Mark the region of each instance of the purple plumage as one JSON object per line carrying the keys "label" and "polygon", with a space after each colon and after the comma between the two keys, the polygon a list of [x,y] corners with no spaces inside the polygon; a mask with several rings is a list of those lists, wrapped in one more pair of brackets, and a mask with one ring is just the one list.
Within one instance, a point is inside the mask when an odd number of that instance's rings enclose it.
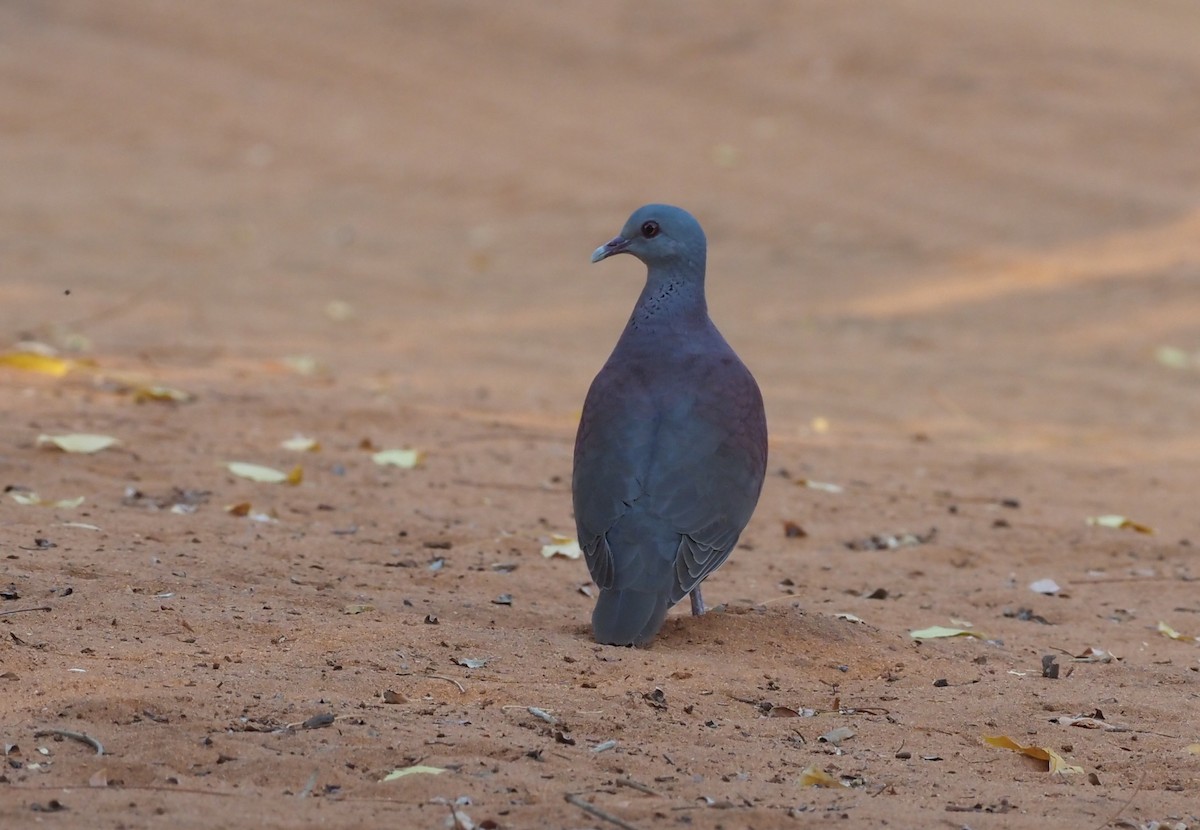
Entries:
{"label": "purple plumage", "polygon": [[670,607],[691,593],[693,614],[704,613],[699,584],[726,560],[754,511],[764,479],[767,455],[767,430],[761,394],[755,380],[709,319],[704,290],[706,239],[697,220],[684,210],[666,205],[646,205],[633,213],[619,236],[594,251],[593,263],[618,253],[630,253],[648,266],[647,282],[617,345],[588,392],[576,439],[572,487],[577,530],[590,573],[601,590],[592,618],[595,640],[615,645],[646,645],[658,633]]}

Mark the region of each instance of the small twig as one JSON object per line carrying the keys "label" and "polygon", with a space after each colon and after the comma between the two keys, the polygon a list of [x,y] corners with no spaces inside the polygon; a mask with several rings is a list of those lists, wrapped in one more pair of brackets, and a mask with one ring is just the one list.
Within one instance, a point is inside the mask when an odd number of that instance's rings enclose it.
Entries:
{"label": "small twig", "polygon": [[1148,771],[1144,769],[1134,790],[1134,791],[1129,797],[1118,809],[1115,813],[1096,826],[1095,830],[1101,830],[1114,822],[1130,805],[1141,789]]}
{"label": "small twig", "polygon": [[396,676],[409,677],[421,677],[435,679],[445,681],[453,684],[459,689],[460,693],[465,693],[465,687],[457,680],[447,676],[436,674],[421,674],[410,672],[406,673],[400,673]]}
{"label": "small twig", "polygon": [[57,736],[78,741],[88,745],[94,748],[98,756],[106,754],[104,748],[100,741],[84,733],[67,730],[57,729],[45,729],[34,732],[34,737]]}
{"label": "small twig", "polygon": [[4,616],[26,612],[41,611],[49,612],[53,609],[49,606],[38,606],[36,607],[32,607],[4,610],[0,611],[0,616]]}
{"label": "small twig", "polygon": [[564,796],[566,801],[595,817],[612,824],[625,830],[639,830],[636,826],[588,802],[577,794],[568,793]]}
{"label": "small twig", "polygon": [[303,799],[312,794],[318,779],[318,771],[314,771],[311,775],[305,787],[300,792],[296,794],[296,798]]}
{"label": "small twig", "polygon": [[[115,791],[142,791],[180,793],[226,797],[257,797],[247,793],[226,792],[166,785],[137,785],[115,784],[110,782],[104,789]],[[35,786],[16,784],[8,784],[7,789],[26,790],[36,792],[48,792],[53,791],[58,793],[71,792],[78,790],[95,793],[96,788],[86,787],[74,787],[58,785],[52,786]]]}
{"label": "small twig", "polygon": [[632,779],[628,777],[616,779],[615,783],[619,786],[627,787],[652,796],[659,797],[661,794],[648,786]]}

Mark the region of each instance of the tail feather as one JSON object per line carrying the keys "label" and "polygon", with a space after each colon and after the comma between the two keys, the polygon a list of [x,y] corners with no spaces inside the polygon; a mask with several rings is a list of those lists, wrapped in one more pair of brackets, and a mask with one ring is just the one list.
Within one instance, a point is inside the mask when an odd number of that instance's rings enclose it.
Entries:
{"label": "tail feather", "polygon": [[613,645],[644,645],[652,640],[664,623],[670,604],[669,595],[626,589],[601,591],[593,613],[593,633],[597,642]]}

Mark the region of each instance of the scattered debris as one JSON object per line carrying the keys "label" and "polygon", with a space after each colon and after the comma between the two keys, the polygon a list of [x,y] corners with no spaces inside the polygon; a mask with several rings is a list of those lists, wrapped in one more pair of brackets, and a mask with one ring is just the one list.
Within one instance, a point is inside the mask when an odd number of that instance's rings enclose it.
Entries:
{"label": "scattered debris", "polygon": [[396,780],[410,775],[423,774],[437,775],[447,771],[443,768],[424,765],[415,765],[407,767],[394,769],[383,778],[380,782],[386,782]]}
{"label": "scattered debris", "polygon": [[93,454],[113,446],[119,443],[118,439],[107,435],[87,434],[69,434],[54,436],[43,434],[38,436],[36,442],[39,447],[54,447],[64,452],[76,454]]}
{"label": "scattered debris", "polygon": [[1058,664],[1056,655],[1045,655],[1041,658],[1042,670],[1042,677],[1048,679],[1059,679],[1060,671],[1060,665]]}
{"label": "scattered debris", "polygon": [[1045,625],[1053,625],[1047,619],[1040,615],[1034,613],[1031,608],[1021,607],[1014,611],[1010,609],[1003,610],[1003,617],[1015,619],[1022,621],[1029,621],[1039,623]]}
{"label": "scattered debris", "polygon": [[1127,529],[1143,534],[1151,535],[1155,532],[1151,527],[1137,522],[1120,515],[1111,514],[1094,517],[1089,517],[1085,520],[1088,525],[1116,529]]}
{"label": "scattered debris", "polygon": [[231,462],[227,464],[227,468],[233,475],[261,483],[279,484],[283,483],[294,486],[300,484],[303,478],[303,471],[301,467],[297,466],[287,473],[271,468],[260,465],[243,462]]}
{"label": "scattered debris", "polygon": [[541,554],[545,559],[559,556],[571,559],[578,559],[584,554],[577,540],[571,537],[554,534],[550,538],[550,543],[542,546]]}
{"label": "scattered debris", "polygon": [[1029,587],[1033,592],[1045,595],[1056,595],[1060,593],[1062,589],[1052,578],[1044,578],[1031,583]]}
{"label": "scattered debris", "polygon": [[1197,642],[1196,636],[1182,634],[1174,629],[1163,621],[1159,621],[1157,628],[1158,632],[1171,639],[1186,642]]}
{"label": "scattered debris", "polygon": [[1055,751],[1049,748],[1023,745],[1006,736],[984,736],[983,741],[992,746],[1011,750],[1031,758],[1046,762],[1048,772],[1056,774],[1080,774],[1084,772],[1082,767],[1069,764]]}
{"label": "scattered debris", "polygon": [[423,451],[412,449],[387,449],[372,453],[372,460],[376,465],[385,466],[393,466],[405,469],[413,469],[419,466],[424,461],[425,455]]}
{"label": "scattered debris", "polygon": [[931,542],[937,537],[937,527],[932,527],[927,533],[923,534],[906,533],[873,535],[864,539],[847,541],[843,544],[848,549],[858,551],[889,550],[904,547],[923,545]]}
{"label": "scattered debris", "polygon": [[317,452],[321,450],[321,445],[317,439],[309,437],[299,434],[295,434],[292,438],[281,441],[280,447],[286,450],[296,452]]}
{"label": "scattered debris", "polygon": [[805,538],[809,535],[800,525],[793,521],[789,520],[783,520],[783,526],[785,538]]}
{"label": "scattered debris", "polygon": [[953,628],[942,626],[932,626],[924,629],[910,631],[910,637],[920,640],[959,637],[968,637],[980,639],[986,639],[985,635],[977,630],[960,628]]}
{"label": "scattered debris", "polygon": [[1093,647],[1087,647],[1081,654],[1073,656],[1072,659],[1078,662],[1099,663],[1107,663],[1111,662],[1115,659],[1113,654],[1105,649]]}
{"label": "scattered debris", "polygon": [[811,764],[802,771],[798,780],[799,787],[840,788],[849,786],[826,772],[815,764]]}
{"label": "scattered debris", "polygon": [[851,727],[845,726],[840,726],[818,737],[818,742],[822,743],[826,743],[836,747],[840,745],[844,741],[855,736],[856,732]]}
{"label": "scattered debris", "polygon": [[834,494],[838,494],[843,492],[844,488],[839,485],[806,479],[797,479],[795,484],[811,489]]}
{"label": "scattered debris", "polygon": [[644,700],[653,708],[665,711],[668,707],[664,691],[660,688],[656,687],[653,691],[642,695],[642,699]]}
{"label": "scattered debris", "polygon": [[451,662],[457,665],[470,669],[476,669],[481,668],[487,665],[491,658],[466,658],[452,657]]}
{"label": "scattered debris", "polygon": [[104,755],[105,751],[103,746],[100,741],[86,734],[80,732],[51,728],[53,729],[45,729],[34,732],[34,737],[56,736],[77,741],[85,744],[96,750],[96,755]]}

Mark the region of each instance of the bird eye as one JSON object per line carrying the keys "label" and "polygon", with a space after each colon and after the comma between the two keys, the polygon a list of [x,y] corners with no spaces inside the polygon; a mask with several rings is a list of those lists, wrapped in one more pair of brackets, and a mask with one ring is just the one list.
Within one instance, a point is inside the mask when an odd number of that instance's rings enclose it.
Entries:
{"label": "bird eye", "polygon": [[658,223],[654,221],[646,221],[641,227],[642,235],[646,238],[654,238],[659,232],[660,228]]}

